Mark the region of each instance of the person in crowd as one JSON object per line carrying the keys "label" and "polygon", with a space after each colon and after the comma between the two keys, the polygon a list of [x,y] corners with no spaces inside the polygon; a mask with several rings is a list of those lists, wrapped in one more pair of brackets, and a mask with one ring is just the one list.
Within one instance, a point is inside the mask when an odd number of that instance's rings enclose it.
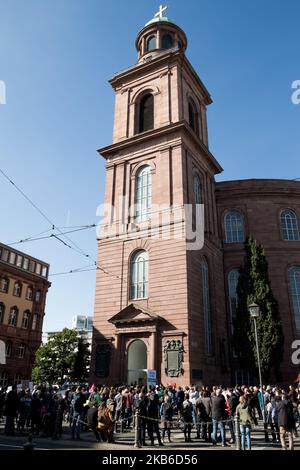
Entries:
{"label": "person in crowd", "polygon": [[201,426],[201,438],[207,442],[211,442],[212,424],[211,425],[212,420],[211,415],[211,400],[210,395],[211,397],[210,390],[204,389],[201,393],[201,395],[196,402],[196,407],[198,415],[198,421]]}
{"label": "person in crowd", "polygon": [[183,430],[185,439],[185,442],[192,442],[191,439],[191,433],[193,422],[193,405],[190,400],[189,397],[189,393],[185,393],[184,396],[184,400],[181,408],[180,415],[184,422],[184,426]]}
{"label": "person in crowd", "polygon": [[245,396],[241,396],[239,399],[239,403],[236,409],[236,413],[238,417],[240,422],[241,442],[241,449],[246,451],[246,442],[247,444],[247,450],[251,450],[251,426],[254,422],[253,417],[253,410],[248,403]]}
{"label": "person in crowd", "polygon": [[15,432],[15,422],[19,408],[19,404],[20,404],[18,395],[16,390],[16,386],[14,384],[12,387],[8,387],[5,401],[4,406],[4,414],[6,417],[5,427],[4,431],[5,435],[9,436],[13,436]]}
{"label": "person in crowd", "polygon": [[287,433],[289,444],[289,450],[294,450],[294,444],[293,429],[295,428],[295,424],[293,406],[291,401],[288,397],[287,394],[283,393],[281,401],[277,401],[278,420],[278,424],[279,428],[281,445],[283,450],[287,450],[286,441],[286,435]]}
{"label": "person in crowd", "polygon": [[159,398],[157,394],[152,392],[149,396],[148,417],[148,435],[150,439],[152,447],[153,445],[154,447],[154,433],[155,433],[158,441],[158,445],[161,446],[163,445],[161,438],[159,427],[160,415],[160,409]]}
{"label": "person in crowd", "polygon": [[147,395],[147,387],[143,386],[139,395],[139,401],[137,406],[138,414],[139,414],[140,426],[139,425],[140,432],[139,441],[142,446],[146,445],[145,439],[146,441],[146,433],[148,413],[149,399]]}
{"label": "person in crowd", "polygon": [[75,441],[75,438],[80,441],[81,420],[82,418],[85,399],[84,395],[82,393],[82,389],[83,388],[79,387],[76,390],[75,396],[73,399],[71,404],[72,408],[72,416],[71,439]]}
{"label": "person in crowd", "polygon": [[228,417],[225,410],[226,404],[225,399],[222,393],[222,388],[216,388],[215,393],[211,397],[211,411],[213,428],[212,439],[213,445],[217,445],[217,441],[218,439],[217,435],[218,433],[218,429],[220,429],[221,438],[222,446],[224,447],[226,446],[225,431],[225,425],[224,421],[229,418]]}
{"label": "person in crowd", "polygon": [[107,404],[107,400],[103,400],[98,413],[98,429],[99,427],[101,437],[104,442],[112,443],[113,441],[114,421],[113,416],[113,412]]}
{"label": "person in crowd", "polygon": [[94,434],[96,439],[96,442],[101,442],[101,438],[98,429],[98,413],[99,403],[96,399],[93,403],[92,407],[89,408],[87,414],[87,424],[89,429],[93,431]]}
{"label": "person in crowd", "polygon": [[171,401],[171,399],[168,394],[165,394],[163,400],[163,401],[160,407],[161,424],[162,434],[162,443],[164,443],[165,439],[165,435],[167,431],[168,441],[171,442],[171,434],[172,420],[174,412]]}

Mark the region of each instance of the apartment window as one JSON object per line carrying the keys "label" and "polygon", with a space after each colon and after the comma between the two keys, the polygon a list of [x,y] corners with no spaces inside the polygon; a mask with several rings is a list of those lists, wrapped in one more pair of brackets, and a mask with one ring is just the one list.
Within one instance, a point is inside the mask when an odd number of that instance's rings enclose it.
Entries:
{"label": "apartment window", "polygon": [[21,255],[17,255],[17,259],[16,263],[17,267],[20,267],[21,269],[23,261],[23,257]]}
{"label": "apartment window", "polygon": [[33,300],[33,288],[30,286],[27,287],[26,295],[26,299],[29,300]]}
{"label": "apartment window", "polygon": [[30,311],[28,310],[27,309],[24,313],[22,323],[22,328],[27,329],[29,328],[30,316]]}
{"label": "apartment window", "polygon": [[5,308],[5,306],[1,301],[0,306],[0,324],[2,324],[4,320]]}
{"label": "apartment window", "polygon": [[36,274],[40,275],[41,273],[41,264],[37,263],[36,264],[36,269],[35,270]]}
{"label": "apartment window", "polygon": [[11,308],[9,315],[9,320],[8,324],[11,326],[15,327],[17,326],[18,314],[18,308],[15,306]]}
{"label": "apartment window", "polygon": [[6,344],[5,354],[7,358],[10,358],[12,355],[12,343],[11,341],[7,341]]}
{"label": "apartment window", "polygon": [[48,271],[48,270],[47,266],[43,266],[42,269],[42,275],[43,277],[47,277]]}
{"label": "apartment window", "polygon": [[24,358],[25,354],[25,344],[21,343],[22,344],[18,344],[16,351],[16,357],[19,358]]}
{"label": "apartment window", "polygon": [[19,384],[22,382],[23,377],[21,373],[16,373],[14,377],[14,383]]}
{"label": "apartment window", "polygon": [[37,328],[37,314],[35,314],[33,315],[32,326],[32,330],[36,330]]}
{"label": "apartment window", "polygon": [[17,255],[13,252],[10,252],[9,261],[9,263],[14,264],[15,264],[16,256]]}
{"label": "apartment window", "polygon": [[29,271],[34,273],[35,271],[35,262],[32,260],[30,260],[29,267]]}
{"label": "apartment window", "polygon": [[0,292],[5,293],[7,293],[9,288],[9,280],[6,278],[1,278],[0,283]]}
{"label": "apartment window", "polygon": [[35,292],[35,302],[39,302],[41,297],[41,292],[42,291],[38,290]]}
{"label": "apartment window", "polygon": [[2,255],[2,260],[5,262],[9,261],[8,260],[9,255],[9,251],[6,249],[4,249]]}
{"label": "apartment window", "polygon": [[8,378],[9,380],[8,372],[4,371],[0,373],[0,387],[5,388],[8,386]]}
{"label": "apartment window", "polygon": [[21,297],[22,288],[22,284],[18,282],[15,282],[14,286],[13,295],[19,297]]}
{"label": "apartment window", "polygon": [[29,260],[28,258],[24,258],[23,263],[23,268],[24,270],[28,270],[29,266]]}

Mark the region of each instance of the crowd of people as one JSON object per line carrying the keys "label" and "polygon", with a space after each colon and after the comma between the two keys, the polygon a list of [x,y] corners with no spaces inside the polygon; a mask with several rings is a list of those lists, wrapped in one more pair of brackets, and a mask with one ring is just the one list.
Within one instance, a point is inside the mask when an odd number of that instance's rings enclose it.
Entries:
{"label": "crowd of people", "polygon": [[5,418],[4,434],[13,436],[16,430],[20,433],[29,433],[33,435],[59,439],[68,427],[72,440],[81,440],[81,432],[92,431],[97,442],[103,441],[113,443],[117,432],[125,432],[133,428],[137,430],[137,444],[143,446],[150,444],[154,446],[156,439],[159,446],[163,446],[167,442],[172,442],[172,429],[179,428],[183,431],[185,442],[190,442],[195,439],[200,439],[215,446],[219,443],[224,447],[234,445],[238,437],[242,450],[251,448],[251,433],[253,426],[258,426],[258,421],[262,420],[262,440],[280,443],[283,449],[287,449],[286,437],[290,451],[294,448],[294,438],[298,432],[300,412],[300,387],[289,386],[288,390],[284,390],[279,387],[268,385],[261,390],[257,387],[238,386],[225,388],[220,386],[206,387],[193,386],[189,387],[162,386],[150,387],[140,385],[112,387],[104,386],[69,386],[61,389],[57,386],[49,386],[35,385],[32,389],[18,390],[15,385],[0,391],[0,419]]}

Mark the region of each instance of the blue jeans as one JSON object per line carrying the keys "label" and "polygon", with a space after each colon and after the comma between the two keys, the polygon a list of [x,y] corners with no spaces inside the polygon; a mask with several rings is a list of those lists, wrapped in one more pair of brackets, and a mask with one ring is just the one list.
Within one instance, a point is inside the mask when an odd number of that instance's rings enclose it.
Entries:
{"label": "blue jeans", "polygon": [[241,437],[241,449],[244,450],[245,450],[245,439],[247,442],[247,450],[251,450],[251,427],[248,425],[242,425],[241,423],[240,427]]}
{"label": "blue jeans", "polygon": [[75,439],[75,435],[77,439],[80,439],[81,418],[81,414],[77,412],[74,412],[72,418],[72,427],[71,429],[72,439]]}
{"label": "blue jeans", "polygon": [[223,422],[220,422],[215,419],[212,419],[213,427],[212,440],[216,445],[217,441],[217,437],[218,429],[220,428],[221,437],[222,445],[225,445],[225,426]]}

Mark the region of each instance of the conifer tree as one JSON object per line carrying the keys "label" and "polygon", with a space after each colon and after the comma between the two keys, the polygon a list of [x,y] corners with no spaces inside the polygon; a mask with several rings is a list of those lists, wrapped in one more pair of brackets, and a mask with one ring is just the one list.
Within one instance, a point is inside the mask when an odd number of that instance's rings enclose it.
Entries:
{"label": "conifer tree", "polygon": [[249,235],[245,243],[245,248],[246,254],[244,264],[240,269],[240,274],[237,288],[238,302],[236,319],[234,325],[233,345],[241,367],[249,371],[256,372],[258,366],[254,328],[253,321],[250,317],[248,310],[248,305],[255,303],[259,305],[260,309],[260,316],[256,319],[257,327],[260,357],[263,380],[268,380],[272,369],[277,379],[281,378],[279,371],[283,353],[283,334],[279,311],[278,304],[273,294],[268,273],[268,265],[263,246],[259,244]]}

